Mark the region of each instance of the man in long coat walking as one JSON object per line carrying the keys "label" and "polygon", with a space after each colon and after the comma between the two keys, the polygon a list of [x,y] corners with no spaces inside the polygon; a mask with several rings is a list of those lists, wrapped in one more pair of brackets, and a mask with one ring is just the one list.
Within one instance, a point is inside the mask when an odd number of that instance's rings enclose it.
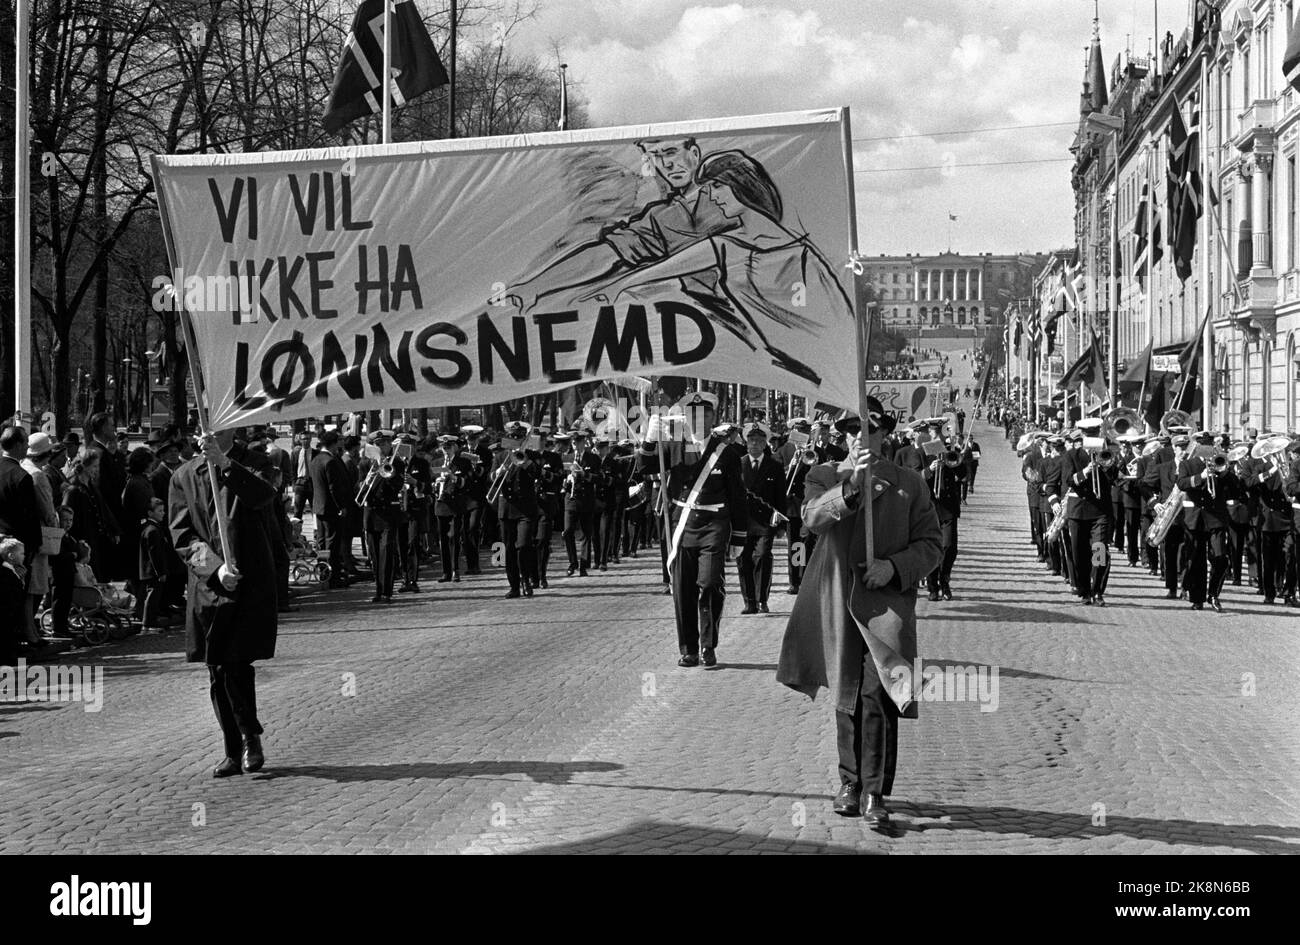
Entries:
{"label": "man in long coat walking", "polygon": [[[917,718],[916,689],[912,671],[917,649],[915,608],[918,584],[942,561],[941,529],[928,488],[921,476],[884,459],[879,450],[895,423],[875,398],[868,397],[866,430],[857,417],[845,417],[836,424],[854,436],[848,457],[839,464],[825,463],[812,468],[807,477],[802,521],[819,537],[787,625],[776,679],[812,697],[820,687],[828,687],[835,710],[841,786],[832,808],[846,817],[862,813],[873,828],[889,822],[883,799],[891,794],[896,765],[898,718]],[[870,468],[874,557],[867,568],[860,490],[863,471]]]}
{"label": "man in long coat walking", "polygon": [[[179,467],[170,480],[169,520],[172,539],[188,571],[186,619],[187,661],[207,663],[211,699],[223,736],[226,757],[213,769],[214,778],[258,771],[265,762],[260,737],[264,733],[257,714],[254,661],[274,657],[277,629],[276,572],[266,510],[277,495],[275,488],[257,473],[261,466],[270,464],[265,454],[255,453],[234,442],[233,430],[203,437],[201,453]],[[211,461],[218,469],[220,513],[213,495],[206,463]],[[217,516],[226,516],[230,548],[223,547]]]}

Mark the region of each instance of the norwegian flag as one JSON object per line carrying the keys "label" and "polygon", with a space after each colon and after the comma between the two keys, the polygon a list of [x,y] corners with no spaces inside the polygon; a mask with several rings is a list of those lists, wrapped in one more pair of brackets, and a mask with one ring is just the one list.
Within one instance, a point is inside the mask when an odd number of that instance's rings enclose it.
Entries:
{"label": "norwegian flag", "polygon": [[[384,0],[361,0],[335,78],[328,107],[322,123],[326,132],[335,132],[357,118],[383,112],[382,96]],[[414,98],[437,87],[448,84],[449,78],[413,0],[392,0],[391,78],[388,87],[394,107],[401,107]]]}

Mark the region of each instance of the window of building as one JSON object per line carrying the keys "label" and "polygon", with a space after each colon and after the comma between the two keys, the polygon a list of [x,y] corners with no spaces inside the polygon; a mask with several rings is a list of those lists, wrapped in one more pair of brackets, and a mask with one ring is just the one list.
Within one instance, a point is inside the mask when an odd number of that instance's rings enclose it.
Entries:
{"label": "window of building", "polygon": [[1295,155],[1287,158],[1288,213],[1287,226],[1287,266],[1288,270],[1296,269],[1296,242],[1297,234],[1296,219],[1297,215],[1296,170],[1296,160]]}
{"label": "window of building", "polygon": [[1249,45],[1242,49],[1241,77],[1242,83],[1242,104],[1243,110],[1249,109],[1251,104],[1251,92],[1250,69],[1251,58]]}

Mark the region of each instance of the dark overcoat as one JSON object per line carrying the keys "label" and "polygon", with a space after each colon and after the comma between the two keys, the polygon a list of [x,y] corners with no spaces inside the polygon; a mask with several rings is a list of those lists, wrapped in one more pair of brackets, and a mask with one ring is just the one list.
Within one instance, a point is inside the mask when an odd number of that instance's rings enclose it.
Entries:
{"label": "dark overcoat", "polygon": [[898,573],[890,586],[869,590],[860,582],[865,532],[858,497],[849,508],[843,496],[843,486],[853,472],[848,463],[818,465],[808,472],[802,517],[805,527],[819,535],[786,628],[777,674],[778,681],[812,697],[820,687],[826,687],[837,710],[852,713],[859,691],[865,648],[869,650],[882,684],[906,718],[918,716],[913,694],[897,685],[902,670],[910,683],[917,652],[915,609],[917,585],[940,564],[943,552],[941,530],[929,489],[919,474],[883,460],[872,467],[872,521],[876,559],[890,559]]}
{"label": "dark overcoat", "polygon": [[[222,505],[227,514],[231,553],[221,546],[208,470],[201,454],[177,468],[170,483],[169,520],[172,540],[188,571],[186,619],[187,661],[213,665],[250,662],[274,657],[277,629],[277,582],[267,510],[276,497],[275,488],[240,462],[243,449],[237,446],[230,453],[232,461],[227,469],[218,473]],[[201,577],[195,566],[195,543],[202,541],[242,575],[235,592],[225,591],[215,572]]]}

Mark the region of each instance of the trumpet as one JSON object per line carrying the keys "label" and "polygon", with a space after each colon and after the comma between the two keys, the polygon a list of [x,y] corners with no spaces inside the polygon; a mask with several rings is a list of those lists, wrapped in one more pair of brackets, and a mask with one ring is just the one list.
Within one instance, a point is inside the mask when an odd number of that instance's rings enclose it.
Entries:
{"label": "trumpet", "polygon": [[494,478],[489,490],[487,497],[487,502],[491,504],[495,503],[500,494],[505,482],[509,468],[508,461],[502,463],[498,468],[494,474]]}

